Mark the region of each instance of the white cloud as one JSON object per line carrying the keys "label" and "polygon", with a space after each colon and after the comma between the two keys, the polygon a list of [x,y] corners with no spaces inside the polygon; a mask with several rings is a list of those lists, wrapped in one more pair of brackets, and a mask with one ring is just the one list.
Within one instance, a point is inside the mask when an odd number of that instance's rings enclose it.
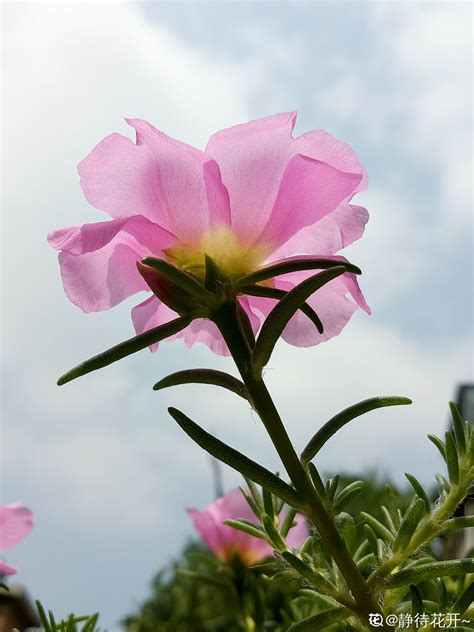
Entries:
{"label": "white cloud", "polygon": [[[190,529],[182,504],[203,504],[210,481],[208,460],[169,423],[161,429],[166,413],[157,407],[158,397],[149,389],[162,361],[142,353],[139,361],[150,370],[145,395],[141,398],[135,361],[110,368],[108,374],[62,390],[55,387],[56,376],[76,362],[131,334],[130,301],[111,313],[97,314],[88,319],[64,298],[55,254],[46,244],[47,231],[62,226],[107,218],[86,204],[79,187],[76,165],[103,136],[114,131],[131,134],[122,117],[137,116],[148,119],[169,134],[201,147],[214,130],[250,118],[248,101],[255,75],[251,63],[223,62],[182,42],[162,25],[150,26],[139,7],[131,4],[21,4],[4,7],[4,71],[3,308],[3,425],[2,494],[6,501],[19,497],[35,510],[37,526],[32,537],[11,556],[25,572],[18,577],[27,581],[35,596],[49,595],[49,606],[57,610],[101,608],[106,626],[118,616],[116,603],[125,603],[132,592],[143,596],[148,573],[178,548]],[[148,544],[127,563],[127,582],[122,571],[112,578],[114,565],[122,547],[132,548],[138,539]],[[112,601],[97,602],[97,590],[89,580],[95,574],[111,585]],[[158,534],[168,534],[166,547],[155,547]],[[174,363],[164,346],[165,364]],[[191,480],[184,483],[187,471],[196,470]]]}
{"label": "white cloud", "polygon": [[390,145],[384,149],[387,138],[407,156],[434,170],[432,189],[439,196],[429,222],[438,225],[440,232],[455,237],[472,228],[472,8],[469,4],[451,3],[407,4],[373,3],[369,6],[371,42],[369,56],[333,60],[333,79],[317,97],[317,104],[340,120],[353,121],[382,152],[390,151]]}

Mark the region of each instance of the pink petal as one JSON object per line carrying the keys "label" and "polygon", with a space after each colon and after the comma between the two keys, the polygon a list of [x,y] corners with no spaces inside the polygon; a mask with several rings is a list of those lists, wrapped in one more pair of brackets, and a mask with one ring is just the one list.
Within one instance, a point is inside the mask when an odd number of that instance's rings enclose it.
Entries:
{"label": "pink petal", "polygon": [[162,249],[176,244],[175,238],[159,226],[142,217],[128,218],[123,224],[121,220],[68,228],[50,233],[50,242],[54,247],[63,249],[59,257],[62,278],[65,291],[71,301],[87,313],[109,309],[136,292],[149,289],[136,267],[136,262],[148,255],[155,256],[163,256]]}
{"label": "pink petal", "polygon": [[336,138],[324,130],[314,130],[303,134],[294,140],[294,151],[326,163],[342,171],[361,175],[362,177],[355,191],[364,190],[367,186],[367,174],[350,146]]}
{"label": "pink petal", "polygon": [[192,518],[196,531],[203,539],[214,554],[218,555],[224,551],[226,544],[222,536],[222,530],[219,524],[216,523],[213,516],[206,510],[200,511],[196,509],[188,508],[187,511],[188,515]]}
{"label": "pink petal", "polygon": [[[132,320],[136,333],[140,334],[148,330],[166,323],[176,318],[177,314],[160,301],[155,295],[153,295],[132,309]],[[157,351],[159,342],[149,347],[152,352]]]}
{"label": "pink petal", "polygon": [[2,560],[0,560],[0,576],[3,575],[7,576],[15,574],[18,572],[18,568],[9,565]]}
{"label": "pink petal", "polygon": [[251,307],[248,297],[244,295],[245,296],[239,296],[238,299],[241,306],[243,307],[249,318],[253,332],[257,334],[261,324],[261,320],[258,314],[254,313]]}
{"label": "pink petal", "polygon": [[273,253],[270,257],[270,261],[281,259],[300,253],[308,254],[313,253],[324,256],[333,254],[346,247],[361,237],[368,219],[368,214],[365,208],[349,204],[343,203],[330,213],[311,226],[306,226]]}
{"label": "pink petal", "polygon": [[115,220],[67,227],[53,231],[48,234],[48,243],[55,249],[75,256],[99,250],[105,246],[121,233],[132,237],[152,251],[160,252],[162,248],[178,242],[177,237],[141,216],[134,216]]}
{"label": "pink petal", "polygon": [[[214,518],[218,524],[222,524],[224,520],[231,519],[242,518],[253,521],[256,521],[256,517],[252,510],[248,504],[239,488],[235,488],[219,498],[208,507],[207,510]],[[233,529],[230,533],[234,533]]]}
{"label": "pink petal", "polygon": [[266,225],[257,241],[268,242],[276,247],[286,242],[303,228],[314,224],[336,209],[340,204],[354,193],[361,179],[362,175],[342,172],[327,164],[302,155],[296,154],[289,162],[285,170],[274,206]]}
{"label": "pink petal", "polygon": [[191,243],[216,224],[230,223],[228,194],[220,179],[220,173],[216,163],[205,154],[183,143],[173,140],[144,121],[129,118],[128,123],[136,129],[137,144],[118,134],[113,134],[104,139],[78,166],[85,198],[93,205],[107,212],[114,218],[136,215],[142,215],[176,235],[183,240]]}
{"label": "pink petal", "polygon": [[207,319],[195,319],[190,325],[180,332],[173,338],[183,338],[187,348],[191,348],[194,344],[199,342],[204,344],[210,348],[216,355],[226,356],[230,355],[228,348],[217,327],[213,322]]}
{"label": "pink petal", "polygon": [[230,195],[232,218],[232,228],[242,240],[253,242],[256,235],[260,234],[270,215],[277,196],[279,185],[291,154],[292,132],[295,123],[296,112],[274,115],[222,130],[211,136],[205,152],[213,157],[219,165],[222,175],[222,179]]}
{"label": "pink petal", "polygon": [[18,502],[0,506],[0,551],[4,551],[19,543],[22,540],[30,533],[34,525],[32,512],[27,508],[22,506],[20,502]]}
{"label": "pink petal", "polygon": [[[273,551],[266,541],[247,534],[223,524],[225,520],[234,519],[246,519],[258,524],[258,520],[249,506],[239,489],[234,489],[209,505],[203,512],[195,509],[187,509],[188,513],[192,518],[197,531],[216,555],[224,561],[230,561],[234,553],[238,553],[247,564],[253,564],[273,555]],[[291,529],[288,535],[287,540],[289,547],[295,549],[300,548],[309,535],[309,530],[303,516],[299,515],[296,518],[296,526]],[[280,523],[284,518],[284,513],[280,517]]]}
{"label": "pink petal", "polygon": [[[347,274],[333,280],[312,295],[307,302],[316,312],[322,321],[324,328],[323,334],[319,334],[312,322],[300,311],[291,319],[284,331],[282,336],[285,341],[295,346],[306,347],[316,345],[339,334],[347,323],[358,306],[361,294],[357,293],[353,281],[346,278],[355,276]],[[291,280],[277,281],[277,287],[289,290],[309,275],[302,273],[296,273],[292,275],[287,275],[286,280],[291,276]],[[357,294],[353,301],[347,296],[351,290]]]}
{"label": "pink petal", "polygon": [[214,502],[202,512],[195,510],[187,510],[193,519],[198,532],[217,556],[224,561],[230,561],[234,553],[238,553],[247,564],[252,564],[272,555],[272,549],[265,541],[254,537],[223,524],[224,520],[243,518],[254,521],[258,521],[238,488],[229,492]]}
{"label": "pink petal", "polygon": [[[223,181],[229,192],[231,200],[232,226],[241,239],[253,243],[257,235],[266,240],[272,212],[285,171],[291,158],[299,154],[326,164],[339,171],[353,176],[354,187],[346,197],[366,187],[367,177],[362,166],[350,147],[322,130],[312,131],[295,139],[291,136],[297,113],[284,113],[257,120],[220,131],[212,136],[206,149],[207,153],[216,159],[221,169]],[[315,187],[306,187],[302,192],[295,184],[296,178],[288,178],[287,206],[294,214],[296,204],[290,203],[303,200],[316,216],[312,221],[320,219],[324,213],[320,213],[316,204],[311,205],[310,190],[323,196],[330,195],[332,191],[320,191]],[[277,243],[281,245],[281,239],[290,237],[311,220],[299,207],[297,217],[288,216],[283,209],[274,230],[278,237]],[[295,176],[301,175],[297,171],[307,171],[299,165],[293,169]],[[285,230],[285,220],[292,220]]]}

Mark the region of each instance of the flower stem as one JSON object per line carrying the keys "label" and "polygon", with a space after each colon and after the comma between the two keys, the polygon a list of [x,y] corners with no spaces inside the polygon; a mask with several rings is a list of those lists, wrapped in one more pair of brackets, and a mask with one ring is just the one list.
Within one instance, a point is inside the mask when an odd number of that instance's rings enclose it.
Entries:
{"label": "flower stem", "polygon": [[297,455],[271,397],[261,377],[253,375],[251,350],[238,316],[236,301],[223,304],[218,310],[213,311],[213,320],[219,328],[227,344],[247,389],[254,407],[261,419],[295,488],[305,498],[307,515],[317,528],[326,546],[342,573],[357,603],[360,615],[367,624],[369,613],[380,613],[380,608],[351,556],[332,519],[315,489]]}

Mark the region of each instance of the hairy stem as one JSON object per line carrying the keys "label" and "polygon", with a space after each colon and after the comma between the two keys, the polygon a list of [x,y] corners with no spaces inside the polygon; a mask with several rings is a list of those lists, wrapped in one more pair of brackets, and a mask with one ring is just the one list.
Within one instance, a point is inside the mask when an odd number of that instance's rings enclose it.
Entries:
{"label": "hairy stem", "polygon": [[297,455],[271,397],[261,377],[252,374],[252,360],[250,347],[239,320],[235,302],[228,302],[213,312],[213,319],[219,328],[227,344],[248,391],[252,403],[263,423],[296,490],[305,498],[307,515],[316,527],[344,577],[356,601],[360,615],[367,623],[369,613],[380,612],[380,608],[351,556],[332,519],[308,477],[306,472]]}

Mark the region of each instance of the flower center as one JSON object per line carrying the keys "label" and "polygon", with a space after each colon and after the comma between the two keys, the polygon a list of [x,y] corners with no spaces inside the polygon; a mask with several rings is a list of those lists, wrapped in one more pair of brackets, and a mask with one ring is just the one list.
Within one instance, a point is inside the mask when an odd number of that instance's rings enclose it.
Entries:
{"label": "flower center", "polygon": [[212,257],[221,271],[225,273],[232,281],[258,269],[268,255],[268,248],[264,245],[251,246],[243,245],[228,226],[220,226],[204,234],[197,244],[177,246],[169,248],[164,251],[167,257],[173,264],[203,281],[205,276],[205,253]]}

